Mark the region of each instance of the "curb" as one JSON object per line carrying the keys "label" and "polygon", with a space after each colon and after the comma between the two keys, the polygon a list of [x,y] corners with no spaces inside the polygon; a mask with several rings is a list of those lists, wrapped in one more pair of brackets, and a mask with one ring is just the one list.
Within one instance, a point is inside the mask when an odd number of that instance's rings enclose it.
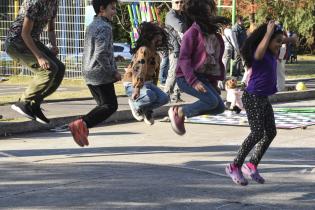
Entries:
{"label": "curb", "polygon": [[[50,119],[50,123],[47,125],[41,124],[35,121],[12,122],[0,122],[0,138],[10,136],[14,134],[19,134],[32,132],[39,131],[46,131],[55,128],[55,127],[67,124],[76,119],[82,116],[83,115],[74,115],[76,116],[59,117]],[[124,122],[134,120],[134,119],[130,110],[118,110],[111,116],[105,121],[99,125],[103,125],[107,123],[111,123]],[[168,105],[159,108],[155,110],[154,115],[154,117],[164,117],[170,107],[170,105]]]}
{"label": "curb", "polygon": [[270,102],[272,103],[285,102],[301,100],[314,99],[315,99],[315,90],[308,90],[304,91],[292,91],[280,92],[276,94],[269,97]]}
{"label": "curb", "polygon": [[[8,136],[15,134],[19,134],[37,131],[43,131],[51,129],[62,125],[67,124],[75,119],[79,118],[82,115],[75,115],[77,116],[72,116],[52,118],[50,124],[44,125],[34,121],[12,122],[0,122],[0,138]],[[309,90],[305,91],[293,91],[281,92],[274,95],[269,98],[271,103],[287,102],[301,100],[315,99],[315,90]],[[107,123],[113,123],[129,121],[134,120],[134,119],[130,110],[119,110],[104,122],[99,125],[103,125]],[[167,111],[173,104],[167,105],[156,109],[154,113],[154,117],[162,117],[167,116]]]}

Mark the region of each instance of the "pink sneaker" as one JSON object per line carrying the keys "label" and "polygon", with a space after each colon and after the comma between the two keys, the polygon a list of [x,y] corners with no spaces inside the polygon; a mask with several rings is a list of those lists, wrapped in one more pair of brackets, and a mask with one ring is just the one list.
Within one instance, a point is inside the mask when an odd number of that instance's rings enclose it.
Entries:
{"label": "pink sneaker", "polygon": [[178,106],[174,106],[169,109],[168,113],[172,128],[176,134],[177,133],[179,135],[184,135],[186,132],[184,124],[184,117],[179,117],[178,112]]}
{"label": "pink sneaker", "polygon": [[248,178],[250,178],[258,183],[263,184],[265,183],[265,181],[263,177],[261,177],[256,166],[255,165],[251,163],[248,163],[242,166],[242,171],[244,175]]}
{"label": "pink sneaker", "polygon": [[241,168],[236,166],[233,164],[229,164],[226,168],[225,170],[226,174],[232,178],[233,182],[240,185],[245,186],[249,183],[248,182],[244,177],[242,173]]}

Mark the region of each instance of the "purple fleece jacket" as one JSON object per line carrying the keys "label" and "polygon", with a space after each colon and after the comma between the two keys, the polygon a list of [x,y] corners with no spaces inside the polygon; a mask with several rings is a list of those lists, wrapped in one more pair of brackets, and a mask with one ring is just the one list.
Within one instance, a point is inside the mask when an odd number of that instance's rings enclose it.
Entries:
{"label": "purple fleece jacket", "polygon": [[[182,40],[181,45],[179,58],[176,71],[176,77],[182,77],[184,76],[186,80],[191,86],[198,81],[197,77],[195,76],[195,72],[204,64],[207,55],[205,45],[206,40],[198,24],[195,21],[192,25],[185,33]],[[224,66],[222,61],[222,57],[224,52],[224,43],[222,38],[220,34],[216,34],[221,46],[219,60],[217,61],[221,67],[221,74],[218,76],[213,76],[209,75],[208,79],[211,84],[216,85],[217,81],[225,79],[225,71]]]}

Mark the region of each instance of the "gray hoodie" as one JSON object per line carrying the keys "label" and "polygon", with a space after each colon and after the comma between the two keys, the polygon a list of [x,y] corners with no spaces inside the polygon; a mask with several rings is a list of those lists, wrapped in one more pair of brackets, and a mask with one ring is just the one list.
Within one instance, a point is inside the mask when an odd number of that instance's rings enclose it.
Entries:
{"label": "gray hoodie", "polygon": [[114,58],[113,49],[113,42],[112,27],[109,21],[104,17],[99,16],[95,16],[93,22],[88,26],[86,30],[84,47],[83,60],[83,71],[82,69],[83,76],[87,84],[92,85],[97,85],[113,83],[115,82],[115,75],[117,68]]}
{"label": "gray hoodie", "polygon": [[172,52],[178,55],[180,50],[180,45],[182,36],[187,29],[187,18],[182,14],[181,14],[173,9],[171,9],[166,15],[165,21],[165,25],[167,30],[169,34],[170,43],[172,46],[173,47]]}

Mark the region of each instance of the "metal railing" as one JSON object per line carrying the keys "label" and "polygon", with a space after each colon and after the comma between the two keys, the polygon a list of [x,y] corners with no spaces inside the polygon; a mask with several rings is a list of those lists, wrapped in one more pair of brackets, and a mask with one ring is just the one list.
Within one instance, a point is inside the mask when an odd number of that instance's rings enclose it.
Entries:
{"label": "metal railing", "polygon": [[[83,42],[84,42],[85,20],[85,9],[89,1],[85,0],[77,0],[73,1],[65,0],[59,0],[59,10],[56,22],[56,32],[57,42],[59,49],[59,58],[66,66],[66,72],[65,77],[68,78],[76,79],[81,77]],[[11,59],[4,51],[4,41],[7,34],[7,30],[15,19],[20,5],[23,1],[13,0],[1,0],[0,5],[0,75],[31,75],[32,73],[28,69],[23,67]],[[41,37],[43,43],[48,44],[47,32],[44,32]]]}

